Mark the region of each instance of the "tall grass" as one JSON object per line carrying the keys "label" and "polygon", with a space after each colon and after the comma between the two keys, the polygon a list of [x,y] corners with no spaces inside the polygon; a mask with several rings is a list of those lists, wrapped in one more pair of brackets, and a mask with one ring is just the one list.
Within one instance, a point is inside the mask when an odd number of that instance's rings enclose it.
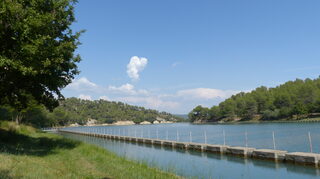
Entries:
{"label": "tall grass", "polygon": [[172,174],[149,167],[144,163],[139,163],[132,161],[126,159],[99,147],[67,139],[57,135],[42,132],[29,126],[22,125],[18,126],[14,123],[8,122],[0,122],[0,178],[43,178],[47,179],[56,178],[105,178],[135,179],[166,178],[180,178]]}

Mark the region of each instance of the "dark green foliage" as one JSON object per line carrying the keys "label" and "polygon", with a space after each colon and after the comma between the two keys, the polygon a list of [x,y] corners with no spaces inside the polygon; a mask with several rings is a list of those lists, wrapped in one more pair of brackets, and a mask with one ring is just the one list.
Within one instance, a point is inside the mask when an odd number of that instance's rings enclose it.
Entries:
{"label": "dark green foliage", "polygon": [[29,106],[29,101],[34,100],[50,109],[58,106],[58,100],[63,98],[60,90],[70,83],[74,77],[78,72],[76,63],[80,62],[80,56],[73,54],[79,44],[78,38],[81,32],[73,33],[70,27],[75,20],[74,15],[74,7],[75,0],[1,0],[0,5],[0,105],[4,105],[8,104],[20,112]]}
{"label": "dark green foliage", "polygon": [[23,115],[20,122],[30,124],[37,127],[62,126],[65,126],[76,123],[83,125],[87,123],[88,119],[94,119],[98,121],[98,123],[112,123],[118,121],[130,120],[139,123],[145,121],[153,122],[158,118],[164,119],[168,121],[182,121],[183,119],[179,117],[173,116],[172,114],[164,112],[159,112],[155,110],[147,109],[141,107],[129,105],[121,102],[112,102],[104,100],[88,101],[90,100],[83,100],[76,98],[69,98],[60,102],[60,106],[56,108],[51,112],[47,111],[44,106],[40,106],[35,104],[30,106],[21,112],[19,113],[11,107],[5,106],[0,107],[0,120],[15,120],[17,114]]}
{"label": "dark green foliage", "polygon": [[294,81],[290,81],[274,88],[260,87],[248,93],[241,92],[229,98],[222,102],[217,106],[214,106],[210,109],[198,106],[189,113],[189,117],[191,121],[206,121],[233,120],[237,119],[246,120],[250,120],[254,119],[263,120],[292,119],[299,119],[311,116],[316,116],[320,111],[320,78],[312,80],[310,79],[302,80],[298,79]]}

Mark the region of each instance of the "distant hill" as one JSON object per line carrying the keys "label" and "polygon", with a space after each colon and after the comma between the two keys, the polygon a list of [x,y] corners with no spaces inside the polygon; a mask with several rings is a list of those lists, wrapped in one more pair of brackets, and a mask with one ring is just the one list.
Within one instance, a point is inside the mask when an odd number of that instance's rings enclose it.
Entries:
{"label": "distant hill", "polygon": [[256,121],[279,120],[298,120],[311,117],[320,117],[320,78],[315,79],[304,79],[306,80],[297,79],[294,81],[289,81],[274,88],[269,88],[262,86],[250,92],[246,93],[242,92],[232,96],[219,104],[218,106],[214,106],[210,108],[206,108],[201,106],[198,106],[191,111],[189,115],[191,117],[191,121],[196,122],[237,121],[241,121],[252,120]]}
{"label": "distant hill", "polygon": [[83,124],[89,119],[97,120],[98,123],[112,123],[118,121],[132,121],[136,123],[141,123],[139,122],[147,121],[152,122],[156,120],[161,121],[161,120],[172,121],[177,121],[182,120],[182,118],[171,114],[166,112],[160,112],[156,110],[148,109],[142,107],[130,105],[120,102],[109,101],[103,100],[96,100],[92,101],[88,100],[83,100],[76,98],[69,98],[61,102],[60,106],[56,108],[54,112],[59,111],[65,113],[69,116],[73,116],[71,120],[67,122]]}
{"label": "distant hill", "polygon": [[173,114],[173,115],[184,119],[184,120],[188,120],[188,114]]}
{"label": "distant hill", "polygon": [[[96,100],[92,101],[88,100],[84,100],[76,98],[68,98],[63,101],[60,101],[60,105],[51,112],[45,109],[45,107],[41,106],[35,104],[24,111],[23,112],[23,118],[22,122],[31,124],[38,127],[61,126],[66,126],[76,123],[82,125],[89,123],[87,122],[100,124],[105,123],[113,123],[119,121],[132,121],[135,123],[139,123],[145,121],[153,122],[157,120],[159,122],[172,121],[174,122],[183,121],[184,119],[166,112],[160,112],[156,110],[147,109],[143,107],[140,107],[126,104],[121,102],[117,102],[102,100]],[[8,106],[0,106],[0,120],[11,120],[15,117],[16,111]]]}

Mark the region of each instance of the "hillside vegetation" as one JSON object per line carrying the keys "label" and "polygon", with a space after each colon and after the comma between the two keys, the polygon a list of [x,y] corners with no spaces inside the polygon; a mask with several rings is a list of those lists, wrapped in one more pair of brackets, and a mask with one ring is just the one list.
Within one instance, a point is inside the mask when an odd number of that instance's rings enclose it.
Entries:
{"label": "hillside vegetation", "polygon": [[169,121],[173,121],[184,120],[181,118],[173,115],[169,113],[156,111],[157,110],[145,109],[144,107],[140,107],[126,104],[121,102],[114,102],[103,100],[97,100],[93,101],[87,100],[83,100],[76,98],[68,98],[60,102],[60,105],[51,112],[45,109],[45,107],[34,104],[30,106],[24,110],[18,113],[17,111],[12,108],[8,106],[4,106],[0,107],[0,119],[9,120],[15,120],[16,117],[23,117],[22,122],[25,123],[31,124],[38,127],[59,126],[64,126],[72,124],[77,123],[81,125],[86,124],[88,120],[95,119],[99,123],[112,123],[116,121],[123,121],[128,120],[136,122],[134,123],[139,123],[143,121],[147,121],[152,122],[158,119],[163,119]]}
{"label": "hillside vegetation", "polygon": [[189,113],[189,117],[192,122],[206,122],[229,121],[240,121],[253,120],[258,121],[281,120],[297,120],[310,117],[320,117],[320,78],[316,79],[304,79],[306,80],[297,79],[294,81],[289,81],[274,88],[269,88],[262,86],[250,92],[246,93],[243,92],[236,94],[222,102],[217,106],[209,108],[198,106]]}

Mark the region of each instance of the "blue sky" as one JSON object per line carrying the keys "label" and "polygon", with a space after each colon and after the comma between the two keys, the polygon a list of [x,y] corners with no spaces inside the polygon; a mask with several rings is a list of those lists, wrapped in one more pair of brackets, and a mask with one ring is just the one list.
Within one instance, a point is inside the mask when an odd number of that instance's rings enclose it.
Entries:
{"label": "blue sky", "polygon": [[[317,78],[320,74],[320,1],[316,0],[222,0],[163,0],[159,1],[141,0],[90,0],[80,0],[76,7],[76,14],[77,22],[71,27],[76,31],[83,29],[87,30],[80,39],[82,44],[77,51],[82,57],[83,61],[78,65],[82,73],[62,93],[67,97],[78,97],[86,99],[104,99],[117,101],[175,113],[187,113],[197,105],[211,106],[217,104],[231,95],[240,91],[249,91],[261,85],[273,87],[289,80],[293,80],[297,78]],[[131,58],[133,62],[128,66]]]}

